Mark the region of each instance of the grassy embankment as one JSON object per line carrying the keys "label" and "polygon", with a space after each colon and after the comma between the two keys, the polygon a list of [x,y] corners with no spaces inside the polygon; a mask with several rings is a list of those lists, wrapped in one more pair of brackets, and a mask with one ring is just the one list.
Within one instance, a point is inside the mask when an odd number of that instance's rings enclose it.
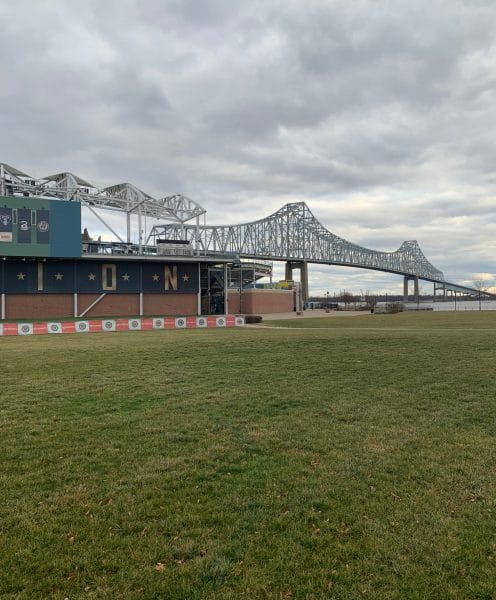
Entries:
{"label": "grassy embankment", "polygon": [[184,599],[329,598],[496,598],[496,414],[494,365],[496,361],[496,313],[425,313],[296,320],[285,324],[305,329],[257,329],[94,334],[0,339],[1,388],[0,417],[0,598],[180,598]]}

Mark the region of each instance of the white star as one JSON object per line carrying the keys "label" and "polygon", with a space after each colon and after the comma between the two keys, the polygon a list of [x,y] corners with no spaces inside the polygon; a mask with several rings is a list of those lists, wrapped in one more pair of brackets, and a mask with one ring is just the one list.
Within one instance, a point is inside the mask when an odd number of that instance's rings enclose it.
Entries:
{"label": "white star", "polygon": [[18,273],[17,276],[18,280],[20,280],[24,281],[24,280],[26,276],[26,274],[22,272]]}
{"label": "white star", "polygon": [[63,274],[59,272],[55,274],[55,278],[57,281],[61,281],[63,278]]}
{"label": "white star", "polygon": [[152,277],[153,281],[159,281],[159,276],[158,274],[154,274]]}
{"label": "white star", "polygon": [[129,281],[130,277],[126,272],[122,277],[123,280],[125,281]]}
{"label": "white star", "polygon": [[189,280],[189,276],[186,274],[184,274],[182,278],[184,282],[190,281]]}
{"label": "white star", "polygon": [[88,278],[90,281],[94,281],[96,277],[94,273],[90,273],[88,276]]}

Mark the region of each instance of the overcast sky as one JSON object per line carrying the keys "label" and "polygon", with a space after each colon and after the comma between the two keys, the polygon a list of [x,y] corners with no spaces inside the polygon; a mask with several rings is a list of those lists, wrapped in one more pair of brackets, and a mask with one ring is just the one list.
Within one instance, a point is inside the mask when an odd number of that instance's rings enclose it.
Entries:
{"label": "overcast sky", "polygon": [[[0,160],[38,177],[62,171],[74,172],[98,187],[128,181],[157,198],[174,191],[193,198],[207,209],[207,224],[238,223],[261,219],[288,202],[305,201],[321,223],[334,233],[364,247],[389,251],[397,249],[405,239],[416,239],[429,260],[451,281],[470,285],[480,277],[495,286],[496,226],[496,1],[473,0],[280,0],[1,0]],[[314,266],[310,272],[310,292],[402,290],[402,278],[364,270]]]}

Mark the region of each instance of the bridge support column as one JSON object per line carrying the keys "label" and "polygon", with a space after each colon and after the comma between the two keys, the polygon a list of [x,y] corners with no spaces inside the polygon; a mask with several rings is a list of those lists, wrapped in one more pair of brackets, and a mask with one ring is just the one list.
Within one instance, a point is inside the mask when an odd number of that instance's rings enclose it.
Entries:
{"label": "bridge support column", "polygon": [[434,281],[434,300],[440,296],[444,299],[446,298],[446,286],[443,284],[435,283]]}
{"label": "bridge support column", "polygon": [[300,269],[300,284],[302,297],[302,301],[304,302],[308,301],[309,294],[308,285],[308,263],[305,261],[287,261],[285,267],[285,278],[288,282],[293,280],[293,269]]}
{"label": "bridge support column", "polygon": [[413,279],[414,285],[414,301],[419,302],[419,280],[418,276],[404,276],[404,292],[403,296],[404,298],[404,302],[409,302],[409,281]]}
{"label": "bridge support column", "polygon": [[303,302],[307,302],[309,297],[308,282],[308,264],[305,260],[304,262],[300,263],[300,278],[302,293],[302,298]]}
{"label": "bridge support column", "polygon": [[288,261],[285,265],[285,280],[288,281],[292,281],[293,279],[293,267],[292,263]]}

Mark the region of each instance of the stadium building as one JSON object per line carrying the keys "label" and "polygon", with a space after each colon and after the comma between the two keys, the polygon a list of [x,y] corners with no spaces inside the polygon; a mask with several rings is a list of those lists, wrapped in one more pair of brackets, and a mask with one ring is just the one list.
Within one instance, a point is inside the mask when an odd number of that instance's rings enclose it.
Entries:
{"label": "stadium building", "polygon": [[[149,223],[171,222],[181,224],[195,220],[197,227],[207,211],[191,199],[175,193],[157,200],[127,182],[101,189],[70,173],[61,173],[37,179],[7,164],[0,164],[0,284],[2,320],[48,318],[88,318],[109,316],[247,314],[289,311],[295,308],[295,295],[293,289],[279,289],[257,283],[262,278],[271,276],[273,264],[261,262],[241,262],[237,256],[201,255],[200,244],[156,237],[161,228],[155,225],[147,233],[146,228]],[[111,240],[93,239],[86,229],[81,231],[83,209],[110,232]],[[126,235],[120,235],[115,224],[120,218],[125,224]]]}

